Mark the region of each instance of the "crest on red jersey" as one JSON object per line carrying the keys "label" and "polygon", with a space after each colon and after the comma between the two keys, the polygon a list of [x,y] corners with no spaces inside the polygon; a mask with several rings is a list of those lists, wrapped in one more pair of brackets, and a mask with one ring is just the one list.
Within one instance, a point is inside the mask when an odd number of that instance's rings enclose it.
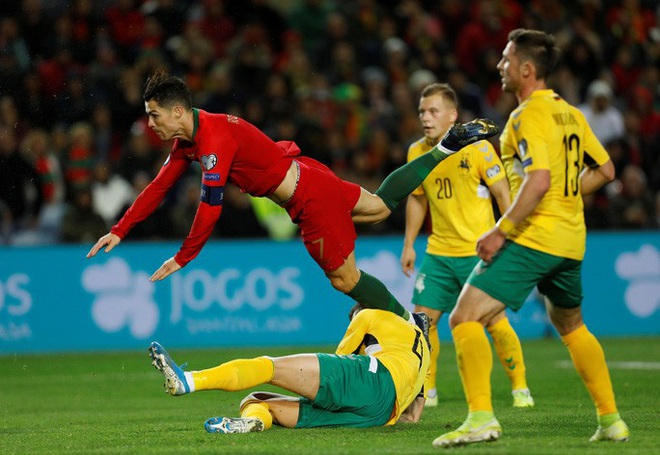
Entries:
{"label": "crest on red jersey", "polygon": [[217,163],[217,157],[214,153],[209,155],[203,155],[201,158],[201,163],[204,169],[208,171],[212,169]]}

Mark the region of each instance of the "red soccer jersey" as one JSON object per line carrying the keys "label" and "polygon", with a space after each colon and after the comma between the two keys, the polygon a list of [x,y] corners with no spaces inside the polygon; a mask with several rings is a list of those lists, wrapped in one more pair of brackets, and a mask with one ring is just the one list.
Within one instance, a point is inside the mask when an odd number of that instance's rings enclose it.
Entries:
{"label": "red soccer jersey", "polygon": [[202,183],[201,200],[189,234],[175,257],[177,264],[184,266],[197,256],[212,232],[221,212],[225,186],[228,181],[250,195],[259,197],[271,194],[283,180],[293,160],[301,151],[291,142],[275,142],[247,121],[231,115],[211,113],[193,108],[194,121],[193,142],[175,139],[172,150],[159,173],[139,196],[111,231],[121,238],[125,237],[133,226],[147,217],[158,207],[169,190],[186,171],[191,162],[198,161],[202,168]]}

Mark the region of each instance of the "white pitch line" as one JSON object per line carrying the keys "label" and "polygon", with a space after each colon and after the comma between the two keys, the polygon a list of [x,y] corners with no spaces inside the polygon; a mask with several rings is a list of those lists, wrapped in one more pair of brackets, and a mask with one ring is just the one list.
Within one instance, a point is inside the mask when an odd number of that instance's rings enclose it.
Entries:
{"label": "white pitch line", "polygon": [[[610,369],[630,370],[660,370],[660,362],[631,361],[614,361],[610,362],[607,362],[607,364]],[[556,363],[559,368],[568,369],[574,368],[573,363],[568,360],[564,360]]]}

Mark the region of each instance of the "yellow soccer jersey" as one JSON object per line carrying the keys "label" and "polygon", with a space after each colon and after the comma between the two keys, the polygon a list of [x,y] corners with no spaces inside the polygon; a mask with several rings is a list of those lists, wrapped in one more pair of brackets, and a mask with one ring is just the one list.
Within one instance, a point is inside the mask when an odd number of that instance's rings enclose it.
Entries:
{"label": "yellow soccer jersey", "polygon": [[597,165],[603,165],[609,160],[609,156],[594,134],[581,112],[576,108],[570,105],[552,90],[537,90],[512,112],[501,135],[502,157],[514,200],[520,188],[526,172],[543,169],[550,170],[551,186],[532,214],[508,236],[518,244],[553,255],[579,260],[584,258],[586,234],[580,185],[580,176],[587,154]]}
{"label": "yellow soccer jersey", "polygon": [[363,309],[355,316],[349,325],[345,334],[336,351],[337,355],[349,355],[359,348],[363,341],[365,334],[370,334],[377,339],[378,345],[374,348],[370,346],[371,355],[381,361],[391,374],[396,392],[396,403],[391,417],[387,425],[395,424],[403,411],[412,403],[423,386],[430,364],[429,348],[419,328],[393,313],[384,310],[370,309]]}
{"label": "yellow soccer jersey", "polygon": [[[427,253],[435,255],[458,257],[476,256],[476,240],[494,225],[494,218],[491,197],[488,187],[506,177],[502,163],[492,145],[487,141],[480,141],[466,147],[442,161],[412,194],[416,196],[425,195],[429,203],[432,225],[432,232],[428,240]],[[408,152],[408,162],[429,151],[431,147],[423,138],[410,145]]]}

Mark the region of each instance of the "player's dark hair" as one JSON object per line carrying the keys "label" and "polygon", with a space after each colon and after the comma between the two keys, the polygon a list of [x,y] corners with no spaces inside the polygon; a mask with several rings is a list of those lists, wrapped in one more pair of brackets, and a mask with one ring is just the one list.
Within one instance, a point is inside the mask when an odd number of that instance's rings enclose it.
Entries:
{"label": "player's dark hair", "polygon": [[458,98],[455,91],[451,86],[446,83],[434,83],[424,87],[421,93],[421,97],[426,97],[435,95],[440,94],[445,100],[450,102],[458,109]]}
{"label": "player's dark hair", "polygon": [[556,45],[554,36],[538,30],[532,30],[519,28],[510,32],[508,36],[508,40],[516,44],[516,48],[515,52],[520,61],[529,60],[536,66],[536,74],[538,79],[547,79],[555,67],[559,59],[560,51]]}
{"label": "player's dark hair", "polygon": [[143,98],[145,102],[153,100],[165,108],[171,108],[177,105],[181,105],[187,110],[192,110],[192,103],[190,91],[184,82],[180,78],[170,75],[162,70],[156,70],[148,79],[146,83]]}

